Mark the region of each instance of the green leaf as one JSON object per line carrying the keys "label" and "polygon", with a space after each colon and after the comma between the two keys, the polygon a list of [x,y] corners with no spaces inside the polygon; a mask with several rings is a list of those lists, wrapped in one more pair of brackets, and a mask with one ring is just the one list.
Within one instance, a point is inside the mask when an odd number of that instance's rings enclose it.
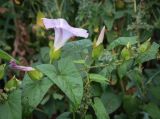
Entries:
{"label": "green leaf", "polygon": [[69,117],[71,113],[69,112],[65,112],[63,113],[56,118],[57,119],[72,119]]}
{"label": "green leaf", "polygon": [[112,31],[107,31],[106,36],[107,36],[107,40],[109,43],[113,42],[117,37],[118,39],[118,33],[116,31],[110,30]]}
{"label": "green leaf", "polygon": [[140,85],[142,82],[142,81],[144,78],[142,74],[138,68],[133,69],[135,70],[130,70],[127,74],[128,78],[132,80],[133,81],[135,81],[133,82]]}
{"label": "green leaf", "polygon": [[131,37],[120,37],[115,40],[112,42],[111,43],[108,47],[109,51],[110,50],[120,45],[127,45],[129,43],[131,45],[133,45],[137,43],[137,36],[133,36]]}
{"label": "green leaf", "polygon": [[[69,57],[74,60],[85,60],[87,55],[88,57],[91,53],[91,50],[92,44],[91,40],[87,39],[85,39],[83,40],[75,41],[67,43],[62,49],[62,52],[61,57],[64,58]],[[93,62],[91,60],[87,60],[87,61],[85,62],[89,64]]]}
{"label": "green leaf", "polygon": [[62,49],[62,57],[65,57],[69,55],[69,57],[70,55],[71,57],[73,54],[74,58],[76,53],[80,53],[81,52],[85,50],[83,49],[86,49],[91,48],[92,44],[91,40],[87,39],[82,40],[76,41],[75,41],[67,43]]}
{"label": "green leaf", "polygon": [[49,47],[42,47],[40,50],[40,56],[42,61],[45,62],[49,62]]}
{"label": "green leaf", "polygon": [[139,106],[139,102],[137,98],[133,96],[129,95],[125,95],[123,101],[123,107],[128,114],[132,114],[137,111],[138,111]]}
{"label": "green leaf", "polygon": [[92,115],[88,114],[85,116],[85,119],[93,119]]}
{"label": "green leaf", "polygon": [[58,67],[52,66],[54,65],[46,64],[45,64],[37,66],[37,68],[53,81],[67,96],[74,104],[75,108],[76,107],[80,104],[83,94],[83,84],[82,79],[79,72],[77,70],[73,62],[71,62],[72,60],[71,61],[68,57],[67,59],[62,59],[58,61]]}
{"label": "green leaf", "polygon": [[104,103],[102,103],[100,98],[94,98],[94,104],[93,102],[92,106],[98,119],[110,119],[108,114],[107,113],[103,104]]}
{"label": "green leaf", "polygon": [[121,80],[127,73],[130,69],[132,64],[133,64],[133,60],[131,59],[129,60],[124,61],[120,66],[119,64],[119,66],[117,70],[118,70],[118,75]]}
{"label": "green leaf", "polygon": [[157,56],[157,54],[159,50],[159,44],[158,44],[154,42],[148,50],[143,53],[139,54],[140,55],[136,58],[136,62],[138,63],[142,63],[156,58]]}
{"label": "green leaf", "polygon": [[146,75],[148,79],[146,83],[147,84],[152,84],[150,83],[155,82],[156,85],[160,85],[160,79],[159,81],[160,73],[160,68],[155,68],[157,69],[153,68],[155,69],[146,69],[144,70]]}
{"label": "green leaf", "polygon": [[109,77],[114,70],[116,69],[116,65],[115,65],[112,63],[110,63],[110,64],[101,70],[99,74]]}
{"label": "green leaf", "polygon": [[107,92],[103,94],[101,98],[104,105],[106,109],[109,114],[114,112],[115,111],[120,107],[121,103],[122,102],[120,97],[119,96],[114,94],[115,93]]}
{"label": "green leaf", "polygon": [[157,105],[154,104],[154,103],[150,103],[148,104],[143,106],[144,111],[146,111],[152,118],[153,119],[159,119],[160,115],[160,110]]}
{"label": "green leaf", "polygon": [[74,63],[79,64],[85,64],[85,60],[75,60]]}
{"label": "green leaf", "polygon": [[112,16],[106,16],[105,18],[107,19],[104,19],[104,22],[107,27],[108,30],[112,30],[113,25],[114,21],[114,17]]}
{"label": "green leaf", "polygon": [[37,106],[43,98],[46,93],[50,87],[51,87],[53,83],[47,78],[45,78],[41,80],[37,80],[35,81],[31,80],[29,76],[27,75],[26,75],[23,80],[22,83],[23,88],[22,97],[23,109],[25,115],[29,115]]}
{"label": "green leaf", "polygon": [[115,11],[113,3],[109,0],[106,0],[103,4],[105,5],[103,6],[107,6],[102,8],[103,9],[103,13],[101,14],[104,19],[105,17],[104,21],[105,25],[106,25],[108,30],[111,31],[113,26],[114,20],[114,11]]}
{"label": "green leaf", "polygon": [[5,60],[10,61],[11,59],[15,59],[7,53],[0,49],[0,58]]}
{"label": "green leaf", "polygon": [[0,119],[22,119],[22,113],[21,98],[21,91],[19,90],[14,90],[14,91],[10,93],[6,102],[2,103],[0,103]]}
{"label": "green leaf", "polygon": [[107,83],[108,85],[109,80],[105,77],[101,75],[97,74],[90,73],[89,75],[90,81],[92,81],[100,83]]}
{"label": "green leaf", "polygon": [[[160,95],[159,97],[160,91],[160,86],[156,86],[154,85],[149,88],[150,90],[149,91],[153,97],[157,100],[158,100],[159,103],[160,99]],[[153,102],[153,99],[152,100]]]}
{"label": "green leaf", "polygon": [[115,114],[114,119],[127,119],[127,116],[125,114],[121,113],[120,115],[116,115]]}
{"label": "green leaf", "polygon": [[[67,43],[62,49],[61,59],[62,58],[70,57],[70,59],[74,60],[72,61],[85,60],[85,64],[89,66],[91,65],[93,61],[91,57],[91,52],[92,44],[91,40],[88,39],[84,39],[84,40],[75,41]],[[86,74],[82,69],[86,68],[84,64],[76,64],[76,66],[79,71],[80,73],[81,71],[81,76],[84,77],[86,76]]]}

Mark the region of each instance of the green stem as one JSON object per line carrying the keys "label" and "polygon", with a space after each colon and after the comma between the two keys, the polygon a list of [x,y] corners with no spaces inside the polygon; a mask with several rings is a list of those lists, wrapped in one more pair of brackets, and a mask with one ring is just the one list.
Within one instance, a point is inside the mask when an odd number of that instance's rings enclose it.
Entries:
{"label": "green stem", "polygon": [[73,119],[76,119],[75,116],[76,118],[75,113],[75,112],[73,112]]}
{"label": "green stem", "polygon": [[59,5],[58,4],[58,0],[55,0],[56,5],[58,12],[58,16],[61,17],[61,10]]}
{"label": "green stem", "polygon": [[125,93],[125,89],[124,84],[122,80],[120,80],[120,84],[122,92]]}

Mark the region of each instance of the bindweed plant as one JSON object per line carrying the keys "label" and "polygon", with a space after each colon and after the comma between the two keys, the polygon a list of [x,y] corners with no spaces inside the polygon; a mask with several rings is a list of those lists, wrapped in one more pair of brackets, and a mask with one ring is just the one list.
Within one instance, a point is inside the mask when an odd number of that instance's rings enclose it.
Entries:
{"label": "bindweed plant", "polygon": [[[159,37],[153,34],[158,31],[159,25],[159,4],[158,0],[149,1],[129,0],[72,0],[30,0],[26,1],[18,0],[11,0],[13,1],[1,2],[2,8],[0,6],[0,16],[3,8],[7,8],[0,22],[0,28],[4,28],[4,32],[0,31],[2,38],[0,42],[0,119],[159,119],[160,115],[160,96],[160,81],[159,83],[160,67],[158,62],[159,56]],[[25,67],[21,61],[24,57],[30,61]],[[11,55],[7,52],[13,47],[14,50]],[[14,32],[16,35],[15,40],[12,40]],[[72,27],[73,24],[79,28]]]}
{"label": "bindweed plant", "polygon": [[[76,118],[92,119],[96,115],[98,119],[109,119],[113,116],[116,118],[132,118],[131,116],[138,118],[144,117],[147,115],[153,116],[149,108],[153,108],[159,115],[159,109],[155,103],[147,103],[151,98],[148,94],[148,89],[151,85],[152,79],[143,76],[142,62],[143,63],[157,58],[159,49],[159,44],[150,41],[149,39],[142,43],[139,43],[139,36],[124,37],[120,37],[112,42],[105,48],[102,43],[104,38],[105,31],[105,27],[103,27],[97,40],[92,41],[88,39],[84,39],[67,43],[70,38],[75,36],[88,38],[88,34],[86,30],[78,28],[75,28],[69,25],[65,19],[52,19],[42,18],[45,28],[55,29],[55,38],[54,43],[50,43],[49,47],[45,47],[46,53],[41,56],[40,62],[34,63],[32,67],[19,65],[19,62],[2,50],[0,50],[1,65],[0,66],[0,79],[2,83],[0,93],[0,119],[21,119],[30,117],[33,112],[37,115],[42,115],[43,118],[50,118],[55,110],[59,110],[60,115],[56,118],[60,119],[69,118],[78,119]],[[22,80],[17,79],[19,74],[16,70],[26,72]],[[8,73],[12,70],[12,78]],[[116,53],[120,51],[120,55]],[[114,87],[118,87],[115,90]]]}

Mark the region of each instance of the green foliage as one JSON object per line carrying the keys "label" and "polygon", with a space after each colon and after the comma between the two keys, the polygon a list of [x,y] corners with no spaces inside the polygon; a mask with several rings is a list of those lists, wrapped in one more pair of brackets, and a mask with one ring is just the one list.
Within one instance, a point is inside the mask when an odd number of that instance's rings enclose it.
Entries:
{"label": "green foliage", "polygon": [[93,102],[92,106],[98,119],[110,119],[107,113],[103,104],[99,98],[95,98],[94,100],[94,104]]}
{"label": "green foliage", "polygon": [[154,104],[154,103],[150,103],[148,104],[143,106],[145,112],[146,110],[147,114],[148,112],[150,116],[154,119],[159,119],[160,114],[160,110],[157,105]]}
{"label": "green foliage", "polygon": [[23,99],[22,97],[23,111],[24,115],[27,116],[33,111],[43,98],[48,90],[52,85],[53,83],[47,78],[45,78],[41,80],[34,81],[30,79],[28,75],[27,74],[24,78],[23,82],[22,83],[23,89],[22,93]]}
{"label": "green foliage", "polygon": [[0,103],[0,119],[4,119],[2,118],[9,119],[21,119],[22,117],[22,113],[21,98],[21,91],[19,90],[14,90],[12,93],[8,94],[8,98],[4,103]]}
{"label": "green foliage", "polygon": [[5,60],[10,61],[11,59],[15,59],[7,53],[0,49],[0,58]]}
{"label": "green foliage", "polygon": [[92,74],[94,73],[90,74],[89,75],[90,81],[99,82],[100,83],[104,83],[104,84],[109,82],[109,81],[106,77],[102,77],[104,76],[97,74]]}
{"label": "green foliage", "polygon": [[156,54],[158,53],[159,49],[159,44],[155,43],[153,43],[149,49],[143,53],[140,53],[136,60],[137,60],[138,63],[142,63],[156,58]]}
{"label": "green foliage", "polygon": [[131,96],[129,95],[125,95],[123,99],[123,107],[128,114],[132,114],[138,110],[139,106],[138,98],[137,100],[136,97]]}
{"label": "green foliage", "polygon": [[120,37],[115,40],[109,45],[108,49],[112,49],[118,47],[116,46],[131,44],[129,45],[133,45],[137,43],[137,36],[132,36],[134,37]]}
{"label": "green foliage", "polygon": [[58,61],[57,67],[56,67],[52,65],[46,64],[37,66],[37,68],[41,71],[61,89],[68,97],[72,102],[74,104],[75,108],[77,108],[81,101],[83,94],[83,86],[82,79],[79,72],[77,70],[73,63],[71,62],[69,58],[67,59],[63,59]]}
{"label": "green foliage", "polygon": [[105,92],[102,96],[101,98],[104,105],[108,113],[110,114],[114,112],[121,106],[121,101],[122,103],[120,96],[113,94],[115,93],[109,92]]}

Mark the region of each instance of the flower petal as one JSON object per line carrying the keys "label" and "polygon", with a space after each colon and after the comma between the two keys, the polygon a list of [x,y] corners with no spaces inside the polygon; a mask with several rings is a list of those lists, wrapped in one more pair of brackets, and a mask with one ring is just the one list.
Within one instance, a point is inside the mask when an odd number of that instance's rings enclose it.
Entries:
{"label": "flower petal", "polygon": [[12,59],[9,63],[9,65],[12,69],[24,71],[30,71],[35,70],[35,69],[31,67],[21,66],[17,65],[15,61],[13,60]]}
{"label": "flower petal", "polygon": [[72,27],[68,30],[71,32],[76,36],[81,37],[87,38],[89,34],[88,35],[87,30],[80,28],[76,28]]}
{"label": "flower petal", "polygon": [[55,28],[66,28],[66,29],[70,27],[70,26],[67,22],[66,20],[59,18],[61,19],[52,19],[42,18],[44,24],[46,28],[46,29]]}
{"label": "flower petal", "polygon": [[57,50],[61,48],[71,37],[75,36],[87,38],[89,34],[88,35],[87,30],[79,28],[75,28],[69,25],[66,20],[61,18],[57,19],[52,19],[42,18],[44,24],[47,30],[48,29],[53,28],[55,31],[55,37],[54,46],[55,50]]}
{"label": "flower petal", "polygon": [[97,46],[103,42],[105,30],[105,26],[104,26],[101,31],[97,41],[96,43],[96,47]]}
{"label": "flower petal", "polygon": [[61,29],[55,28],[55,37],[54,46],[55,50],[57,50],[61,48],[61,47],[65,45],[65,44],[70,38],[74,36],[75,35],[63,29]]}
{"label": "flower petal", "polygon": [[75,35],[73,36],[77,36],[87,38],[89,34],[88,35],[87,30],[80,28],[76,28],[69,25],[66,20],[61,18],[57,19],[52,19],[42,18],[44,24],[46,28],[46,29],[55,28],[59,28],[67,30],[67,31],[72,33],[73,34]]}

